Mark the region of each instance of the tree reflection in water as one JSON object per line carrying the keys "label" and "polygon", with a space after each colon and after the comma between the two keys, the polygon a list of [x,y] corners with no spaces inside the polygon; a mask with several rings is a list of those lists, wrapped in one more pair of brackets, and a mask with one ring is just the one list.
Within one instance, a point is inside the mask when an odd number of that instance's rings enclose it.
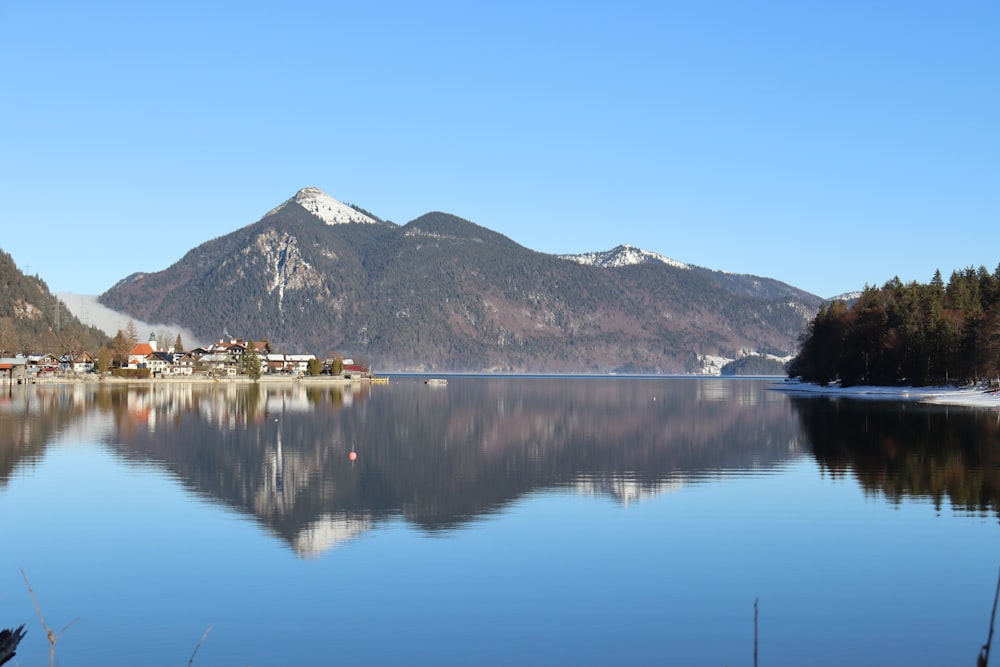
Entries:
{"label": "tree reflection in water", "polygon": [[903,403],[814,397],[792,397],[792,402],[817,461],[825,471],[834,476],[852,473],[868,492],[884,494],[887,498],[898,501],[907,498],[930,498],[940,510],[945,498],[960,511],[1000,514],[1000,415],[993,411]]}

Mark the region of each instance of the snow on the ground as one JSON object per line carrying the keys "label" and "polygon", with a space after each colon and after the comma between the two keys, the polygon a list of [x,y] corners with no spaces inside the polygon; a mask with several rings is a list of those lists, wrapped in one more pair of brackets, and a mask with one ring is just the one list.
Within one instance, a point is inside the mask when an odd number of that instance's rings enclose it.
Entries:
{"label": "snow on the ground", "polygon": [[904,387],[856,386],[843,388],[837,385],[824,386],[787,380],[771,385],[772,389],[789,393],[822,395],[834,397],[843,397],[873,400],[885,400],[908,401],[944,405],[953,405],[988,408],[1000,408],[1000,393],[981,386],[973,387]]}

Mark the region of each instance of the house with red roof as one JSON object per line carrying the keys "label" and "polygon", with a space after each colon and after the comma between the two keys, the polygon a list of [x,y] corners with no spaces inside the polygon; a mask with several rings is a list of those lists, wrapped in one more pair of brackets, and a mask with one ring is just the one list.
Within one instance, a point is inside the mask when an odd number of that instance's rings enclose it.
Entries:
{"label": "house with red roof", "polygon": [[148,343],[139,343],[130,351],[127,364],[127,368],[139,368],[146,367],[146,358],[158,351],[157,343],[155,333],[151,333]]}
{"label": "house with red roof", "polygon": [[27,381],[27,358],[23,357],[9,357],[7,358],[0,358],[0,378],[11,383],[16,382],[20,384]]}
{"label": "house with red roof", "polygon": [[130,368],[135,368],[144,367],[145,362],[147,357],[153,354],[156,351],[147,343],[140,343],[133,348],[129,353],[127,365]]}

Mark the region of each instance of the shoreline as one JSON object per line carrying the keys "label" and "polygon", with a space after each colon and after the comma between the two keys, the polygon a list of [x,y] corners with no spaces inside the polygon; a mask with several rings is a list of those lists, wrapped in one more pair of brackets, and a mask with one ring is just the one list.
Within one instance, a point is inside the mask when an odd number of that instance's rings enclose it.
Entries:
{"label": "shoreline", "polygon": [[1000,392],[988,390],[981,387],[897,387],[862,385],[843,388],[835,385],[823,386],[795,381],[787,380],[780,383],[774,383],[769,388],[776,391],[793,394],[864,400],[899,401],[937,405],[1000,409]]}
{"label": "shoreline", "polygon": [[[767,389],[788,394],[808,396],[878,401],[896,401],[946,406],[958,406],[974,408],[1000,409],[1000,391],[989,390],[982,387],[900,387],[861,385],[843,388],[838,385],[823,386],[791,380],[771,382]],[[190,384],[205,385],[217,384],[246,385],[255,384],[252,379],[245,377],[216,378],[205,376],[163,377],[143,379],[120,378],[107,376],[99,377],[90,374],[74,376],[57,376],[25,384],[3,382],[11,386],[82,385],[113,385],[154,386]],[[347,386],[367,384],[388,384],[390,374],[368,378],[345,378],[337,376],[262,376],[256,383],[262,385],[288,385]],[[401,373],[400,375],[421,376],[425,373]],[[772,376],[760,376],[752,379],[765,380]]]}
{"label": "shoreline", "polygon": [[[93,385],[137,385],[144,386],[165,384],[254,384],[255,380],[245,377],[216,378],[205,376],[162,377],[141,379],[112,377],[96,377],[92,375],[82,376],[63,376],[47,378],[37,381],[22,384],[12,383],[13,386],[74,385],[78,384]],[[309,376],[301,377],[279,376],[263,376],[255,383],[260,384],[300,384],[347,385],[385,382],[381,377],[352,379],[330,376]],[[4,384],[11,384],[5,380]]]}

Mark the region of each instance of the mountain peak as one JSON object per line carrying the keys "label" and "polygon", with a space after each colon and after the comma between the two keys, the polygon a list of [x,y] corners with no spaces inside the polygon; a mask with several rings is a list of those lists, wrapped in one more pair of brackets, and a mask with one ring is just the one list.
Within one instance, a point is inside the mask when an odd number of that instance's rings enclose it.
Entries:
{"label": "mountain peak", "polygon": [[317,187],[306,187],[299,190],[294,197],[288,200],[268,213],[270,215],[277,212],[292,203],[297,204],[321,220],[328,225],[348,224],[352,223],[369,224],[377,224],[376,220],[339,201]]}
{"label": "mountain peak", "polygon": [[641,249],[624,243],[608,251],[602,251],[571,255],[558,255],[558,257],[586,265],[591,265],[606,268],[636,265],[652,261],[658,261],[679,268],[686,269],[691,268],[686,264],[669,258],[654,252]]}

